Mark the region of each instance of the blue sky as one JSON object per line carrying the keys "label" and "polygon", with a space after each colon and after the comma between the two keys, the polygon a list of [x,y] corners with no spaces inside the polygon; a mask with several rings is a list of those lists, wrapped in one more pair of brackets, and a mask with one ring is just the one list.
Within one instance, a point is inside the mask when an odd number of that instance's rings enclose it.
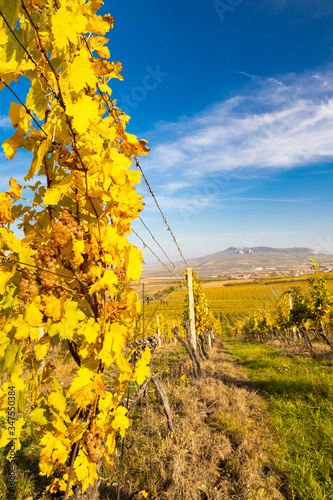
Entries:
{"label": "blue sky", "polygon": [[[332,202],[333,170],[333,5],[331,0],[218,0],[171,0],[167,2],[122,0],[106,1],[103,10],[116,18],[114,29],[110,34],[111,59],[122,61],[124,82],[112,81],[113,96],[131,117],[129,131],[149,141],[151,152],[141,163],[187,259],[219,251],[232,245],[253,246],[262,245],[278,247],[305,246],[327,253],[333,253]],[[178,261],[177,252],[144,185],[138,188],[145,196],[146,206],[142,217],[171,258]],[[9,175],[21,176],[27,168],[27,158],[22,152],[10,163],[0,154],[0,189],[6,189]],[[0,140],[12,134],[7,117],[10,97],[4,90],[0,96]],[[135,228],[145,241],[158,253],[149,235],[140,223],[135,223]],[[145,251],[146,262],[153,262],[153,258]],[[141,247],[141,242],[132,240]]]}

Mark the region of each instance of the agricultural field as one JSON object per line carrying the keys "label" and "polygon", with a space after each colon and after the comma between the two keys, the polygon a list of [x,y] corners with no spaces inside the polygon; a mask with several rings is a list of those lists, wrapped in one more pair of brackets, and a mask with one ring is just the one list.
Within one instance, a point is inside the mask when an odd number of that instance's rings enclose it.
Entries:
{"label": "agricultural field", "polygon": [[[295,286],[300,287],[304,293],[308,293],[308,277],[301,277],[298,279],[287,279],[283,280],[279,279],[269,281],[265,280],[245,283],[233,282],[216,282],[216,286],[212,288],[213,282],[209,282],[202,286],[206,297],[208,306],[212,312],[218,315],[224,315],[232,322],[237,319],[260,310],[272,310],[280,296],[289,289]],[[181,323],[185,297],[187,293],[185,289],[181,289],[173,283],[174,290],[170,292],[170,287],[160,292],[161,299],[154,299],[150,301],[149,305],[145,304],[145,310],[146,324],[151,319],[147,329],[150,333],[152,326],[155,330],[156,316],[162,314],[166,321],[170,323],[170,326]],[[326,279],[328,291],[333,295],[333,279]]]}
{"label": "agricultural field", "polygon": [[[278,279],[267,283],[263,281],[240,284],[229,284],[226,286],[221,286],[214,288],[209,288],[205,289],[205,294],[209,307],[213,312],[219,314],[242,313],[250,313],[260,309],[269,309],[273,308],[279,296],[292,287],[299,286],[305,293],[308,288],[308,279],[302,278],[298,280],[282,281]],[[169,307],[174,308],[179,308],[186,294],[185,290],[172,292],[168,297]],[[327,283],[328,291],[333,295],[333,280],[328,278]]]}
{"label": "agricultural field", "polygon": [[[221,314],[244,312],[248,313],[261,308],[272,308],[280,294],[272,286],[253,283],[247,284],[238,284],[222,287],[205,289],[205,293],[209,307],[214,313]],[[174,291],[169,296],[169,307],[179,307],[185,296],[186,291]]]}

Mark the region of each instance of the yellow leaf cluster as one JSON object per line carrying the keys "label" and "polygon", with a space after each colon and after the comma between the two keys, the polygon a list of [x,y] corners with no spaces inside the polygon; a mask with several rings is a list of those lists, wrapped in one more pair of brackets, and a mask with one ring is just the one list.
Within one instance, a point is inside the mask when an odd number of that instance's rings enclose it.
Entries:
{"label": "yellow leaf cluster", "polygon": [[[24,178],[31,184],[22,204],[12,204],[23,197],[22,188],[15,179],[10,178],[10,189],[0,195],[0,250],[7,260],[0,268],[0,305],[1,311],[0,356],[4,357],[0,375],[22,385],[17,389],[20,411],[24,411],[24,399],[34,399],[26,431],[41,438],[40,466],[42,474],[51,475],[60,464],[64,476],[51,482],[50,491],[65,491],[69,472],[65,464],[72,445],[81,438],[87,427],[100,429],[108,454],[113,452],[117,432],[123,436],[128,426],[126,410],[118,405],[130,380],[142,383],[149,375],[150,353],[145,351],[134,372],[128,361],[125,347],[134,327],[139,309],[138,295],[127,286],[140,277],[143,261],[141,251],[128,241],[132,224],[143,208],[142,197],[135,190],[141,175],[133,167],[133,157],[148,153],[147,143],[126,132],[128,117],[117,106],[109,85],[112,78],[122,79],[120,61],[111,61],[107,35],[115,20],[109,15],[97,15],[103,0],[61,0],[1,1],[0,9],[7,22],[0,20],[0,78],[8,85],[22,77],[30,83],[25,103],[11,103],[8,113],[15,133],[1,144],[8,160],[12,159],[20,148],[31,153],[32,160]],[[72,481],[86,489],[96,478],[96,468],[80,444],[79,454],[75,460]],[[56,373],[48,355],[52,344],[66,360],[71,358],[77,366],[70,387],[61,385],[61,376]],[[68,416],[73,402],[75,410],[97,405],[96,412],[84,425]],[[117,374],[106,387],[102,372],[113,364]],[[25,238],[18,238],[10,226],[16,221]],[[39,391],[41,380],[46,390]],[[6,24],[15,30],[15,38]],[[0,442],[0,448],[6,438],[5,433]]]}
{"label": "yellow leaf cluster", "polygon": [[137,361],[134,374],[134,377],[137,383],[140,385],[144,382],[145,379],[151,376],[150,368],[149,365],[150,365],[151,353],[150,348],[146,347],[142,354],[141,358]]}
{"label": "yellow leaf cluster", "polygon": [[54,463],[63,464],[66,462],[70,449],[71,444],[70,439],[64,436],[56,436],[50,432],[46,432],[42,438],[40,443],[43,448],[41,452],[40,467],[40,471],[41,475],[50,475],[52,472]]}
{"label": "yellow leaf cluster", "polygon": [[9,222],[13,224],[14,220],[12,217],[11,210],[13,202],[20,198],[22,191],[22,187],[17,183],[15,179],[10,178],[10,185],[12,189],[2,193],[0,193],[0,222],[1,224]]}

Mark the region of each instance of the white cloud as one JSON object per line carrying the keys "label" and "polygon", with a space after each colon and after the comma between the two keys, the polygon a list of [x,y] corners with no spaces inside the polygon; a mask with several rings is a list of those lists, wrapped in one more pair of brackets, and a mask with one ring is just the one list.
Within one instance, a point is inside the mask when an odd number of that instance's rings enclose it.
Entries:
{"label": "white cloud", "polygon": [[4,129],[11,128],[12,128],[12,125],[9,117],[4,115],[0,115],[0,128],[6,128]]}
{"label": "white cloud", "polygon": [[183,116],[178,122],[158,124],[153,134],[155,138],[163,136],[164,141],[158,141],[147,158],[142,163],[144,168],[161,172],[171,180],[175,175],[181,188],[186,183],[198,184],[200,179],[221,172],[235,174],[242,169],[243,174],[266,169],[288,169],[306,165],[319,165],[333,160],[333,70],[330,68],[324,71],[299,75],[292,74],[281,77],[261,79],[251,76],[251,84],[246,93],[221,102],[199,114],[189,118]]}

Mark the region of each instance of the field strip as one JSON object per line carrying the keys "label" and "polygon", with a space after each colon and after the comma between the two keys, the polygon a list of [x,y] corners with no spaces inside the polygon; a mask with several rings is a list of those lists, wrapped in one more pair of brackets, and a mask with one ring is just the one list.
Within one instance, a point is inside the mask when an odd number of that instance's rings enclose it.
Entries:
{"label": "field strip", "polygon": [[333,413],[333,383],[332,362],[329,358],[323,359],[313,359],[308,355],[297,355],[260,344],[247,342],[233,338],[228,338],[227,343],[234,359],[245,371],[256,388],[265,398],[270,418],[268,423],[278,445],[275,457],[275,468],[284,476],[284,493],[288,499],[296,498],[300,500],[327,500],[332,499],[333,486],[332,481],[333,476],[332,453],[333,431],[332,421]]}
{"label": "field strip", "polygon": [[271,286],[272,291],[273,291],[277,298],[278,298],[282,295],[281,294],[275,286]]}

